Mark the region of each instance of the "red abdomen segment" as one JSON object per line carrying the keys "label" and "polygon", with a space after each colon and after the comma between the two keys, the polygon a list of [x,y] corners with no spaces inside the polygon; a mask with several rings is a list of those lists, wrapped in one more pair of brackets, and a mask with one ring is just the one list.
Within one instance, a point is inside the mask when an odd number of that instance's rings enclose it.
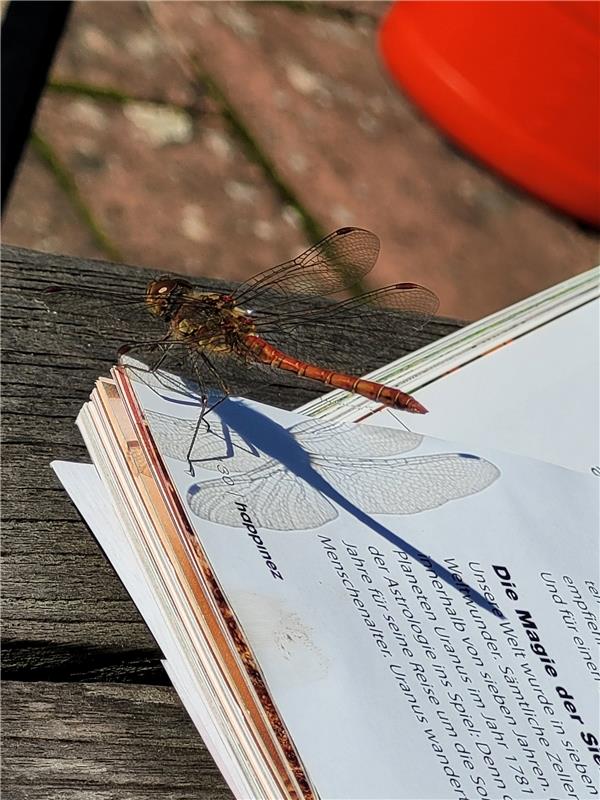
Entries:
{"label": "red abdomen segment", "polygon": [[256,360],[276,368],[292,372],[298,375],[350,392],[359,394],[387,406],[404,409],[416,413],[426,414],[428,410],[414,398],[398,389],[386,386],[379,383],[316,366],[290,356],[271,345],[263,339],[255,335],[249,335],[245,341]]}

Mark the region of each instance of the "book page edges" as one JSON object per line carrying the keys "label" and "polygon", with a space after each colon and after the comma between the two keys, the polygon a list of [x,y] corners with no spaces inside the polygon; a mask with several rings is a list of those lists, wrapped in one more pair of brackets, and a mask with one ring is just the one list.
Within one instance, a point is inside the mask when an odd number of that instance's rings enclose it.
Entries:
{"label": "book page edges", "polygon": [[216,660],[239,701],[242,710],[254,732],[256,741],[279,781],[286,796],[314,800],[315,794],[290,737],[271,697],[237,620],[230,608],[197,538],[191,529],[138,405],[125,370],[118,367],[113,370],[114,383],[106,380],[98,383],[98,390],[106,416],[114,422],[113,427],[145,506],[153,521],[155,530],[170,561],[177,573],[180,585],[194,611],[199,625],[207,630]]}

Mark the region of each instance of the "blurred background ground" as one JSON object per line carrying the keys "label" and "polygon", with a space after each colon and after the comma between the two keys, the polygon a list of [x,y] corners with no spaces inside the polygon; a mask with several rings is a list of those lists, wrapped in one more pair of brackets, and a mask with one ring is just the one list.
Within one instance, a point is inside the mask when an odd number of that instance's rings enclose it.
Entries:
{"label": "blurred background ground", "polygon": [[377,57],[377,28],[388,2],[76,2],[35,123],[35,129],[14,186],[3,228],[3,241],[46,251],[111,259],[159,269],[237,280],[292,256],[321,235],[346,224],[372,229],[383,240],[380,261],[369,277],[368,287],[407,280],[426,284],[440,295],[442,314],[472,320],[591,267],[598,259],[598,235],[503,182],[448,143],[392,84]]}

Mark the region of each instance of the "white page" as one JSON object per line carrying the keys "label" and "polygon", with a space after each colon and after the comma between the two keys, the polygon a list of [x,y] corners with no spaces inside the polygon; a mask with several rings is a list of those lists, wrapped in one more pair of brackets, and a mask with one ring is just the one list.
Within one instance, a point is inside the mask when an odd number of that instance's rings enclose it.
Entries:
{"label": "white page", "polygon": [[[580,737],[598,731],[598,499],[595,479],[569,470],[484,449],[464,453],[443,442],[370,427],[317,422],[246,401],[226,400],[210,418],[211,431],[202,426],[194,452],[196,475],[189,476],[185,455],[197,416],[197,401],[162,381],[152,388],[136,382],[136,390],[156,441],[222,587],[247,636],[274,699],[312,781],[322,798],[353,798],[594,797],[599,792],[592,738],[588,748]],[[542,655],[535,655],[516,609],[529,616]],[[516,601],[507,596],[492,565],[515,587]],[[572,696],[572,718],[556,689]],[[461,594],[460,574],[471,589],[468,602]],[[544,657],[556,676],[545,673]]]}
{"label": "white page", "polygon": [[587,472],[594,468],[600,473],[600,300],[595,300],[540,327],[420,389],[414,394],[429,410],[428,415],[413,415],[382,411],[367,418],[374,424],[396,427],[399,419],[412,430],[469,444],[494,447]]}
{"label": "white page", "polygon": [[251,796],[251,788],[215,721],[217,714],[213,704],[186,662],[182,648],[171,628],[168,616],[161,606],[145,572],[144,565],[131,546],[128,536],[114,510],[108,492],[93,465],[58,461],[54,461],[51,466],[90,528],[122,581],[168,661],[165,667],[190,716],[211,754],[236,797],[242,798]]}

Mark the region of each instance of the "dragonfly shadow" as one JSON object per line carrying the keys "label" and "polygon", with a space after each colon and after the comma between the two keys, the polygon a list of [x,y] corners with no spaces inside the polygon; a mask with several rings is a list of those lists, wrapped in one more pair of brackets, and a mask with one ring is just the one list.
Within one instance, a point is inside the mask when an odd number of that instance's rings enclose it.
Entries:
{"label": "dragonfly shadow", "polygon": [[[243,402],[226,400],[212,412],[220,418],[224,431],[231,430],[251,447],[262,452],[278,463],[293,476],[304,481],[315,490],[347,512],[358,521],[419,562],[426,559],[437,578],[458,592],[456,580],[452,572],[365,512],[337,490],[314,468],[310,455],[290,432],[273,420]],[[503,618],[503,614],[497,606],[491,603],[475,588],[468,586],[471,598],[479,606],[488,612]]]}
{"label": "dragonfly shadow", "polygon": [[[216,459],[225,462],[239,451],[239,441],[243,441],[250,454],[263,453],[296,478],[305,482],[312,488],[347,512],[357,520],[418,562],[425,560],[437,578],[459,592],[455,577],[452,572],[365,512],[329,483],[314,467],[310,455],[287,429],[240,399],[225,398],[209,413],[219,418],[225,451]],[[180,380],[168,375],[170,380],[157,380],[156,374],[149,373],[143,382],[156,394],[173,405],[198,407],[199,399],[196,386],[190,381]],[[493,615],[504,618],[500,609],[489,601],[475,588],[465,584],[474,603]],[[231,438],[235,434],[236,444]],[[205,422],[210,426],[208,417]],[[214,456],[206,460],[215,460]],[[194,459],[194,463],[202,462]]]}

